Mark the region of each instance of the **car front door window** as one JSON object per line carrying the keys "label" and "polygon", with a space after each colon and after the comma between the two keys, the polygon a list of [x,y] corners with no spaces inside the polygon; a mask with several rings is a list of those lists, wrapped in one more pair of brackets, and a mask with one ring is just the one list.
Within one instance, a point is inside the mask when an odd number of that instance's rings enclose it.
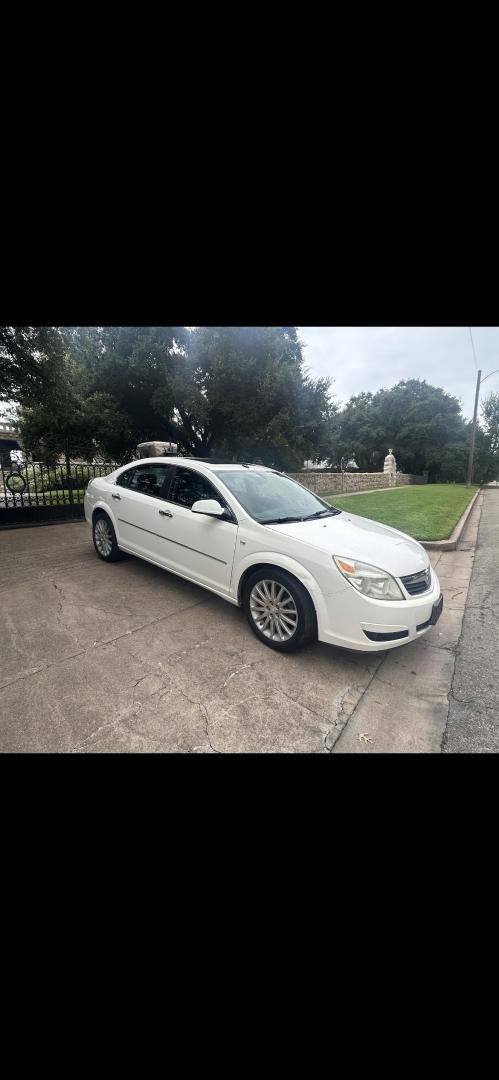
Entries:
{"label": "car front door window", "polygon": [[176,473],[172,488],[170,495],[170,500],[189,509],[192,507],[193,503],[199,500],[211,499],[215,499],[223,505],[225,504],[220,495],[206,479],[202,475],[184,467],[178,467]]}

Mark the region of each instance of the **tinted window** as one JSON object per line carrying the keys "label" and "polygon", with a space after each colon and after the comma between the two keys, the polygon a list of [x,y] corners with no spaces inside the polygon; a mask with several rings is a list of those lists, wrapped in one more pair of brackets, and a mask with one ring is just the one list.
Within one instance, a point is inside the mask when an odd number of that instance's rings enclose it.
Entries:
{"label": "tinted window", "polygon": [[119,485],[151,496],[160,497],[166,489],[168,485],[166,482],[172,474],[174,466],[162,463],[156,464],[147,464],[139,465],[125,472],[118,480]]}
{"label": "tinted window", "polygon": [[186,507],[190,508],[195,501],[206,499],[215,499],[223,505],[226,505],[218,493],[206,479],[202,475],[184,467],[178,467],[169,499]]}
{"label": "tinted window", "polygon": [[129,487],[135,471],[135,467],[133,467],[128,469],[119,476],[116,481],[117,485],[123,487],[127,488]]}

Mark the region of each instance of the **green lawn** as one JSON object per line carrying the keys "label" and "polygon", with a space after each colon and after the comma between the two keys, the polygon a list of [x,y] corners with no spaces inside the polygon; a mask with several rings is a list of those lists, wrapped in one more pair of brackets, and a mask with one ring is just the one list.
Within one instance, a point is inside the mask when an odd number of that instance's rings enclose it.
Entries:
{"label": "green lawn", "polygon": [[470,500],[478,489],[477,484],[468,488],[463,484],[430,484],[410,486],[394,490],[348,496],[333,495],[325,497],[326,501],[339,508],[396,528],[419,540],[433,540],[448,539]]}

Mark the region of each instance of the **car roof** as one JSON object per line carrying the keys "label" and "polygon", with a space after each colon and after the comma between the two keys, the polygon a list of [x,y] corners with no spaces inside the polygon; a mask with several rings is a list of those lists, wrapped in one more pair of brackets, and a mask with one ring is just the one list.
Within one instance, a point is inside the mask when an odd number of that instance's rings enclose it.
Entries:
{"label": "car roof", "polygon": [[124,466],[119,467],[124,469],[146,464],[165,463],[173,465],[200,467],[200,471],[206,470],[210,472],[215,472],[223,470],[238,471],[245,471],[249,469],[261,472],[273,472],[273,469],[263,466],[250,463],[213,462],[208,459],[202,459],[169,455],[138,459],[129,462]]}

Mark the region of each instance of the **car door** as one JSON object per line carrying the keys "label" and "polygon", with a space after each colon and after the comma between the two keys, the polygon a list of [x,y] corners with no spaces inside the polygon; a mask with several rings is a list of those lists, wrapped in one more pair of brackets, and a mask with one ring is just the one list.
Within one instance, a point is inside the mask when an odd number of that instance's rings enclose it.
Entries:
{"label": "car door", "polygon": [[161,514],[171,515],[171,510],[164,501],[176,469],[173,465],[162,462],[135,465],[120,475],[111,496],[118,526],[118,542],[142,556],[161,562],[165,562],[165,546],[160,527],[162,520]]}
{"label": "car door", "polygon": [[[169,565],[178,572],[207,586],[223,592],[229,591],[238,527],[237,523],[220,492],[200,473],[191,468],[177,466],[166,504],[171,511],[172,517],[161,517],[161,532],[167,543]],[[201,499],[216,499],[231,513],[232,521],[192,513],[192,504]]]}

